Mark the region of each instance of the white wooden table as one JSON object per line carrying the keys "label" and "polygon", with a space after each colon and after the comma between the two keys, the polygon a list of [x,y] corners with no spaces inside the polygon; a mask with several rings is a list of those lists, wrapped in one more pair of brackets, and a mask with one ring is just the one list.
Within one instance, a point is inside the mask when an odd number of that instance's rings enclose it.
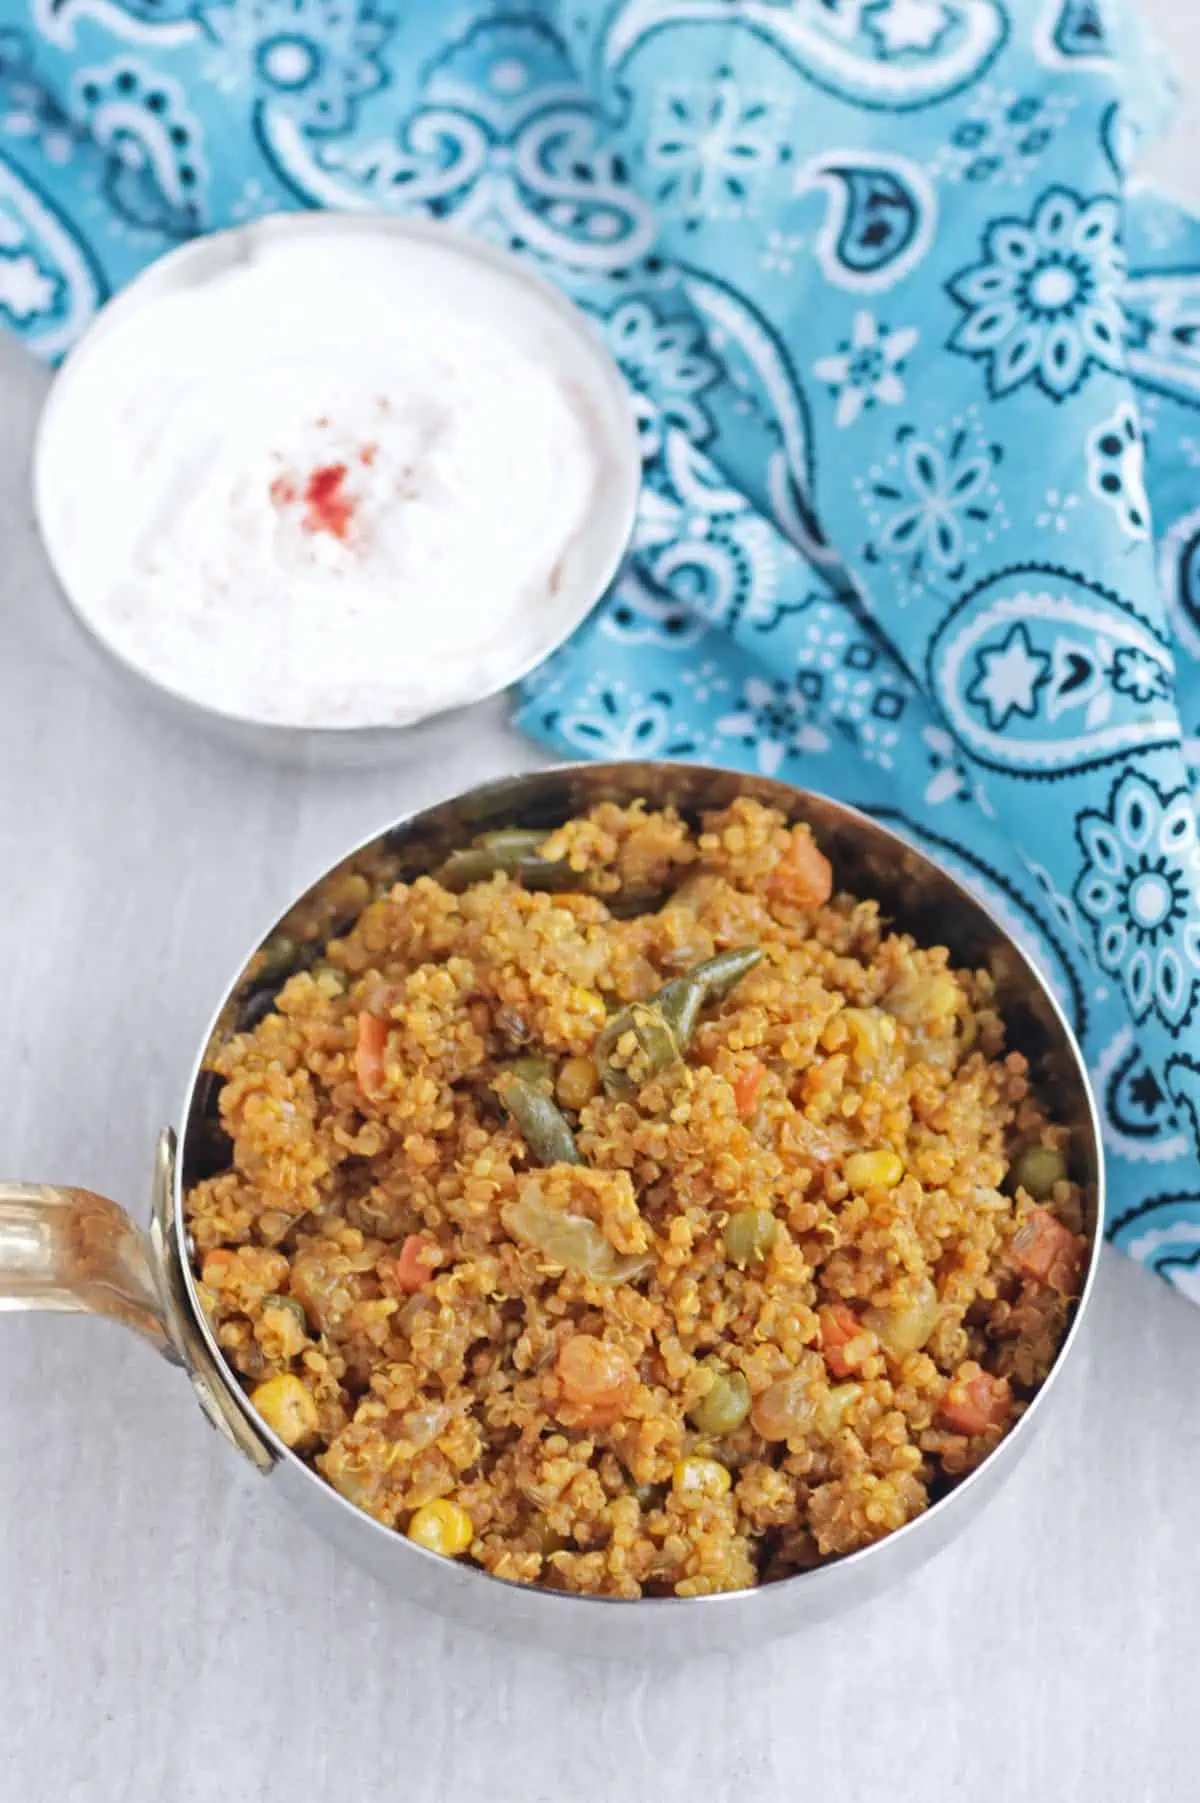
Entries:
{"label": "white wooden table", "polygon": [[[83,1321],[7,1317],[0,1329],[0,1798],[30,1803],[592,1803],[774,1803],[774,1799],[1162,1803],[1196,1794],[1200,1595],[1200,1315],[1113,1254],[1106,1257],[1092,1335],[1054,1423],[999,1502],[967,1537],[905,1587],[852,1616],[758,1655],[655,1673],[567,1662],[490,1643],[404,1606],[288,1518],[204,1426],[182,1379],[112,1327]],[[261,921],[328,857],[392,813],[476,779],[539,760],[495,706],[413,737],[407,763],[384,774],[312,777],[244,763],[167,721],[135,712],[80,647],[58,608],[31,525],[25,464],[45,378],[0,341],[0,916],[5,932],[0,1163],[7,1174],[83,1181],[143,1209],[155,1129],[177,1111],[187,1063],[217,990]],[[1157,0],[1183,66],[1200,58],[1200,20],[1190,0]],[[1197,163],[1186,132],[1160,163],[1183,186]]]}

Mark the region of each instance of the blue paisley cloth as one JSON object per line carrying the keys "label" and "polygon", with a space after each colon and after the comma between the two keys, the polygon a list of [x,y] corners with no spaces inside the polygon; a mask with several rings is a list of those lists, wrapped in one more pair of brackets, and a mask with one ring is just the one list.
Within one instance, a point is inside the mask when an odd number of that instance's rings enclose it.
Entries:
{"label": "blue paisley cloth", "polygon": [[1200,755],[1200,224],[1127,174],[1139,140],[1166,108],[1166,85],[1132,10],[1101,0],[523,0],[506,6],[389,0],[0,0],[0,318],[43,358],[58,359],[109,294],[165,249],[204,230],[290,207],[420,211],[519,251],[593,315],[634,388],[646,476],[634,546],[621,577],[583,630],[527,687],[518,716],[529,733],[572,755],[700,758],[784,777],[851,800],[897,827],[975,889],[1045,968],[1083,1042],[1105,1122],[1117,1243],[1200,1301],[1200,863],[1194,794]]}

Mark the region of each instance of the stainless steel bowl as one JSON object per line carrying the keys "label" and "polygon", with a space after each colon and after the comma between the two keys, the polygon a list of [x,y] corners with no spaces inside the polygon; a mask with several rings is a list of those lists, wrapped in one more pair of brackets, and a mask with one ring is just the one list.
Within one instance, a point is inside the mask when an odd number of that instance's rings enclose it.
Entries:
{"label": "stainless steel bowl", "polygon": [[1102,1237],[1103,1170],[1100,1132],[1079,1049],[1049,989],[1007,933],[969,893],[903,839],[843,804],[776,782],[698,766],[635,763],[562,767],[491,783],[397,822],[324,874],[294,906],[320,910],[341,931],[349,877],[365,876],[370,883],[414,876],[480,831],[506,824],[551,826],[604,799],[674,805],[690,817],[748,794],[810,823],[843,888],[878,899],[886,916],[925,943],[946,943],[958,964],[992,971],[1013,1044],[1026,1053],[1071,1136],[1070,1165],[1087,1198],[1089,1264],[1079,1309],[1047,1381],[1020,1423],[976,1471],[915,1521],[878,1543],[832,1564],[759,1589],[696,1599],[597,1600],[514,1585],[424,1551],[350,1505],[279,1441],[258,1417],[219,1349],[199,1305],[188,1259],[182,1200],[204,1157],[207,1095],[201,1062],[212,1034],[228,1034],[254,991],[254,954],[294,914],[291,908],[258,941],[203,1034],[182,1106],[179,1148],[170,1128],[160,1138],[154,1177],[153,1219],[146,1237],[117,1205],[83,1190],[0,1183],[0,1309],[61,1309],[108,1315],[139,1331],[189,1375],[202,1409],[221,1435],[322,1533],[413,1600],[464,1623],[569,1652],[650,1660],[758,1644],[864,1600],[922,1562],[965,1527],[1016,1464],[1046,1416],[1088,1312]]}
{"label": "stainless steel bowl", "polygon": [[642,476],[638,430],[629,390],[596,325],[564,295],[516,256],[445,224],[417,217],[324,211],[280,214],[195,239],[160,257],[104,307],[57,374],[39,420],[32,468],[34,512],[43,545],[75,623],[94,652],[138,696],[244,751],[281,760],[359,767],[404,754],[406,728],[419,723],[416,716],[397,722],[309,726],[269,722],[215,708],[162,682],[114,647],[90,617],[77,595],[87,565],[69,530],[69,496],[62,472],[81,414],[80,387],[96,352],[113,331],[164,300],[197,290],[268,253],[275,245],[295,239],[327,240],[331,257],[349,236],[371,234],[401,244],[432,244],[459,259],[502,276],[516,312],[523,308],[536,320],[543,342],[554,338],[570,361],[570,377],[587,410],[602,474],[588,517],[564,562],[562,580],[547,607],[538,640],[451,708],[432,708],[421,719],[476,703],[523,679],[576,630],[613,580],[632,534]]}

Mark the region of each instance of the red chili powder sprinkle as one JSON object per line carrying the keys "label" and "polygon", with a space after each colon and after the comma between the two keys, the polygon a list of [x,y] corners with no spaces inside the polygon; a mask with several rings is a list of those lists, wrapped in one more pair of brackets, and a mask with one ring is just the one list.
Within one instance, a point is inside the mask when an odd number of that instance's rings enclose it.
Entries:
{"label": "red chili powder sprinkle", "polygon": [[269,492],[272,501],[278,508],[292,503],[298,498],[295,483],[290,477],[281,475],[271,482]]}
{"label": "red chili powder sprinkle", "polygon": [[346,465],[341,463],[315,468],[309,476],[303,493],[308,510],[303,523],[308,532],[326,531],[340,539],[345,539],[355,508],[355,501],[341,490],[348,471]]}
{"label": "red chili powder sprinkle", "polygon": [[374,464],[379,447],[373,442],[368,442],[361,447],[359,454],[359,461],[368,468]]}

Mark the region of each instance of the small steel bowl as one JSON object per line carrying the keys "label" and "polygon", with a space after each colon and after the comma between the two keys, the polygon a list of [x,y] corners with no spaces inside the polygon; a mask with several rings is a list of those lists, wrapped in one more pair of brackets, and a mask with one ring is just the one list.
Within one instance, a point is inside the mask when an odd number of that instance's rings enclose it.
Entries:
{"label": "small steel bowl", "polygon": [[[912,1570],[964,1528],[1022,1457],[1049,1408],[1088,1314],[1102,1238],[1104,1181],[1100,1131],[1079,1048],[1046,984],[1005,930],[972,895],[903,839],[848,806],[777,782],[694,765],[634,763],[561,767],[488,784],[395,823],[327,872],[259,940],[204,1033],[182,1107],[179,1157],[170,1129],[160,1138],[149,1240],[116,1205],[84,1191],[0,1183],[0,1308],[54,1308],[106,1314],[136,1328],[189,1373],[204,1412],[225,1438],[321,1532],[408,1597],[455,1620],[562,1651],[618,1658],[667,1659],[758,1644],[861,1602]],[[1069,1164],[1086,1197],[1089,1263],[1078,1309],[1048,1379],[1017,1426],[970,1476],[898,1532],[843,1559],[758,1589],[693,1599],[601,1600],[517,1585],[424,1551],[348,1503],[283,1444],[257,1415],[219,1349],[200,1306],[187,1254],[184,1193],[209,1168],[211,1086],[201,1067],[212,1036],[224,1037],[269,1002],[257,954],[278,932],[296,934],[299,920],[328,922],[310,944],[313,956],[330,931],[344,932],[368,887],[414,877],[480,832],[504,825],[551,826],[604,800],[677,806],[690,819],[747,794],[810,824],[843,889],[878,900],[887,919],[925,944],[947,944],[957,965],[990,970],[1012,1045],[1025,1052],[1060,1121],[1070,1129]]]}
{"label": "small steel bowl", "polygon": [[[592,321],[563,294],[514,255],[437,221],[380,214],[299,212],[271,216],[190,241],[161,257],[107,304],[63,364],[50,390],[38,425],[32,463],[34,513],[44,548],[72,616],[92,648],[144,700],[150,700],[238,749],[277,759],[357,768],[403,754],[408,727],[488,698],[527,676],[576,630],[613,580],[632,534],[641,482],[641,459],[636,419],[625,379]],[[77,392],[97,350],[116,328],[157,303],[194,290],[294,239],[327,239],[334,256],[339,242],[365,233],[404,243],[432,244],[472,265],[496,272],[509,284],[515,307],[529,310],[544,337],[553,334],[570,358],[569,376],[586,409],[602,468],[597,493],[584,525],[563,561],[562,580],[546,607],[543,632],[530,650],[514,655],[502,671],[453,703],[401,721],[356,725],[289,725],[217,709],[158,680],[110,643],[77,598],[79,553],[70,544],[64,511],[68,496],[62,471],[82,405]]]}

